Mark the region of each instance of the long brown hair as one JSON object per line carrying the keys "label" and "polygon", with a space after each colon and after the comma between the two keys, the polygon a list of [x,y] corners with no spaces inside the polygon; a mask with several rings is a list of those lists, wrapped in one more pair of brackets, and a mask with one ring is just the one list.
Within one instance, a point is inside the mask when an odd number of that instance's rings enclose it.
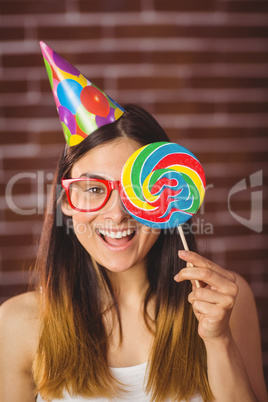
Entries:
{"label": "long brown hair", "polygon": [[[107,126],[103,126],[77,146],[68,148],[59,161],[55,175],[49,208],[46,214],[35,269],[40,279],[37,285],[37,290],[42,289],[40,296],[40,312],[41,328],[39,344],[33,367],[33,374],[36,390],[45,399],[62,398],[64,389],[72,395],[80,395],[84,397],[104,397],[111,398],[119,393],[124,387],[112,376],[108,366],[107,357],[110,334],[104,324],[104,315],[109,308],[114,312],[122,335],[120,317],[116,295],[108,277],[106,269],[95,262],[79,242],[71,226],[71,219],[62,213],[61,204],[63,195],[60,183],[63,176],[68,177],[73,164],[88,151],[97,146],[122,137],[132,138],[142,145],[158,141],[168,141],[166,134],[153,117],[141,108],[129,104],[122,118]],[[198,391],[206,402],[212,397],[207,377],[205,347],[197,331],[197,322],[187,298],[191,288],[191,282],[176,283],[172,277],[184,266],[184,262],[177,257],[177,252],[182,246],[177,230],[162,230],[157,241],[149,252],[147,272],[149,287],[144,300],[144,318],[149,330],[154,332],[154,341],[148,366],[148,379],[146,391],[150,392],[152,402],[161,402],[169,397],[173,400],[188,399]],[[148,303],[155,297],[155,317],[148,315]],[[187,239],[190,249],[195,250],[194,236],[189,232]],[[105,293],[109,300],[109,306],[104,308],[101,297]]]}

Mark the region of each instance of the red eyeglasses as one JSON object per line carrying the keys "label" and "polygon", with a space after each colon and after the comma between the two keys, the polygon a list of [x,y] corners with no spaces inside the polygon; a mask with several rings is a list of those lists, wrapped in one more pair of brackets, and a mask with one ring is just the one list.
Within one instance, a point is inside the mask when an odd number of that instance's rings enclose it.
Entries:
{"label": "red eyeglasses", "polygon": [[65,190],[69,204],[72,208],[80,212],[92,212],[96,211],[100,209],[105,205],[109,198],[112,190],[118,190],[121,195],[121,188],[120,181],[115,181],[105,180],[93,178],[81,178],[69,179],[63,178],[61,182],[62,186]]}

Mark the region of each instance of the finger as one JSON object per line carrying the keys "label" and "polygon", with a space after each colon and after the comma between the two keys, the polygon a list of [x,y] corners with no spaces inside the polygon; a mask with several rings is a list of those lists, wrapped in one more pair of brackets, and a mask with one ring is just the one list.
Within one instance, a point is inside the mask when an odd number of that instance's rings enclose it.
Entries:
{"label": "finger", "polygon": [[[196,282],[196,280],[190,280],[192,285],[193,290],[194,289],[198,288]],[[198,282],[200,286],[198,287],[205,287],[206,285],[204,282],[200,281]]]}
{"label": "finger", "polygon": [[211,269],[218,273],[222,276],[233,282],[236,282],[236,278],[234,274],[228,270],[224,269],[218,265],[194,252],[189,251],[185,250],[179,250],[179,257],[187,262],[192,264],[196,267],[210,268]]}
{"label": "finger", "polygon": [[193,268],[185,268],[180,271],[174,278],[178,283],[184,280],[198,280],[203,282],[211,286],[211,288],[225,294],[229,294],[233,296],[236,296],[238,292],[238,287],[235,283],[224,277],[218,273],[208,268],[203,268],[195,267]]}
{"label": "finger", "polygon": [[195,300],[192,304],[193,309],[195,313],[195,314],[208,316],[212,317],[216,315],[216,309],[218,306],[218,304],[213,304],[205,301],[199,300]]}
{"label": "finger", "polygon": [[235,301],[235,296],[229,295],[225,295],[219,292],[206,288],[195,288],[188,296],[188,301],[192,304],[197,301],[201,301],[213,304],[220,304],[223,308],[228,310],[233,308]]}
{"label": "finger", "polygon": [[219,293],[219,292],[204,288],[195,288],[188,296],[188,300],[192,305],[195,300],[204,301],[209,303],[216,304],[221,303],[224,296],[224,295]]}
{"label": "finger", "polygon": [[[191,282],[193,288],[197,288],[197,282],[196,284],[197,280],[195,279],[190,279],[190,283]],[[180,282],[184,280],[185,279],[180,279],[180,278],[177,273],[173,278],[176,282]],[[199,285],[199,287],[204,287],[208,285],[202,281],[198,281]]]}
{"label": "finger", "polygon": [[193,305],[193,310],[198,320],[202,318],[206,318],[210,325],[214,325],[217,323],[223,322],[227,320],[228,321],[231,313],[229,310],[227,313],[226,309],[222,308],[221,306],[217,304],[213,304],[202,301],[195,301]]}
{"label": "finger", "polygon": [[[197,282],[199,283],[199,287],[204,287],[208,285],[202,281],[199,281],[191,279],[190,281],[192,285],[192,288],[197,288],[198,286],[197,287]],[[174,277],[174,280],[178,282],[182,281],[178,278],[178,274],[177,273]]]}
{"label": "finger", "polygon": [[[201,286],[199,281],[197,280],[193,281],[195,282],[196,287],[200,287]],[[193,264],[188,262],[186,263],[186,267],[193,267]]]}

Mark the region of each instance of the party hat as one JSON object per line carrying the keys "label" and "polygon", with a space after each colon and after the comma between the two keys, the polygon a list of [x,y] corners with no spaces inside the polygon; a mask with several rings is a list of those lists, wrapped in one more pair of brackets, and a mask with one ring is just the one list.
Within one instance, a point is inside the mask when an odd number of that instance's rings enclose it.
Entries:
{"label": "party hat", "polygon": [[101,126],[111,123],[121,117],[125,110],[90,81],[72,65],[59,55],[43,42],[40,42],[40,44],[48,76],[54,97],[56,105],[66,141],[69,146],[77,145]]}

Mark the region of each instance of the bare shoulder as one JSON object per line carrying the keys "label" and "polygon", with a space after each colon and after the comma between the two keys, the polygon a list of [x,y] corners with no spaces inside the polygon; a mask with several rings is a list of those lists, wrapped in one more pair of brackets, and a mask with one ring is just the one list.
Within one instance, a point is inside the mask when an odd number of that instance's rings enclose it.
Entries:
{"label": "bare shoulder", "polygon": [[254,295],[248,283],[243,277],[236,273],[232,272],[236,278],[236,283],[238,287],[238,293],[234,307],[232,313],[230,323],[233,335],[238,339],[236,340],[243,343],[249,341],[249,339],[246,339],[245,334],[252,337],[256,338],[260,338],[259,324],[257,310]]}
{"label": "bare shoulder", "polygon": [[29,292],[11,298],[3,303],[0,307],[0,400],[10,402],[22,400],[26,402],[35,402],[35,397],[34,386],[32,376],[32,367],[39,340],[39,324],[38,293],[34,292]]}
{"label": "bare shoulder", "polygon": [[237,273],[233,272],[236,277],[236,282],[238,286],[238,293],[231,317],[230,323],[232,334],[240,353],[253,388],[258,395],[259,399],[257,400],[266,400],[266,390],[263,372],[261,344],[260,329],[257,310],[254,295],[247,281]]}
{"label": "bare shoulder", "polygon": [[257,323],[258,321],[256,305],[254,295],[252,290],[248,282],[240,275],[232,271],[236,278],[236,283],[238,287],[238,294],[236,300],[235,307],[234,305],[231,321],[231,325],[235,327],[238,320],[240,326],[242,321],[244,321],[244,317],[247,317],[247,326],[248,322],[249,315],[253,316]]}
{"label": "bare shoulder", "polygon": [[39,296],[37,292],[28,292],[13,297],[5,301],[0,307],[0,327],[7,330],[13,327],[18,327],[22,326],[21,330],[25,329],[26,330],[30,328],[33,324],[37,324],[39,316],[39,310],[38,306]]}
{"label": "bare shoulder", "polygon": [[236,279],[236,282],[239,288],[239,292],[242,293],[243,296],[250,296],[253,298],[254,298],[253,293],[249,284],[246,280],[245,278],[244,278],[239,274],[233,271],[229,271],[231,272],[235,275]]}
{"label": "bare shoulder", "polygon": [[1,314],[9,313],[11,312],[15,314],[19,313],[19,314],[23,313],[24,316],[30,314],[30,316],[33,312],[37,312],[38,306],[38,293],[33,291],[34,292],[29,292],[18,295],[6,300],[0,307],[0,310]]}
{"label": "bare shoulder", "polygon": [[22,365],[26,366],[30,365],[35,354],[39,335],[39,319],[38,296],[37,292],[29,292],[11,298],[4,302],[0,307],[0,349],[4,356],[6,351],[11,350],[15,352],[18,360],[21,360]]}
{"label": "bare shoulder", "polygon": [[39,296],[37,292],[28,292],[13,297],[5,301],[0,307],[0,327],[7,329],[14,326],[18,327],[22,325],[24,327],[21,330],[30,328],[33,324],[37,324],[39,316]]}

